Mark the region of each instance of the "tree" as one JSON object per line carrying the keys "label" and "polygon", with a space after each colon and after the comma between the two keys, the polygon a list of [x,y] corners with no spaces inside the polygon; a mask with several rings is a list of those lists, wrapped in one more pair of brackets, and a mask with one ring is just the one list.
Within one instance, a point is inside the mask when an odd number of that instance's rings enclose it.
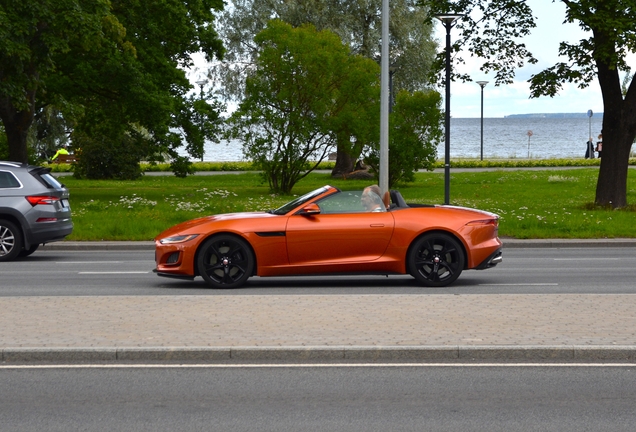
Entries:
{"label": "tree", "polygon": [[337,135],[346,129],[348,136],[366,137],[369,121],[360,115],[369,112],[369,106],[377,105],[379,92],[378,79],[379,67],[375,62],[350,53],[335,34],[329,31],[317,31],[313,25],[305,25],[295,28],[279,20],[274,20],[254,39],[260,48],[254,71],[246,80],[246,96],[230,119],[232,137],[244,139],[244,152],[261,169],[273,192],[288,194],[296,183],[314,169],[333,148]]}
{"label": "tree", "polygon": [[96,45],[102,44],[123,49],[121,35],[123,28],[110,11],[108,2],[104,0],[82,1],[35,0],[31,1],[7,0],[0,5],[0,115],[5,129],[9,150],[9,160],[27,162],[27,135],[35,115],[39,94],[46,89],[45,82],[51,75],[56,73],[54,59],[57,55],[71,51],[75,46],[87,51]]}
{"label": "tree", "polygon": [[[436,146],[443,134],[441,123],[443,118],[441,108],[441,95],[435,91],[420,91],[412,93],[404,90],[398,93],[395,105],[390,115],[389,151],[389,186],[391,187],[400,182],[414,181],[414,173],[420,169],[432,170],[437,157]],[[371,165],[375,172],[379,173],[379,153],[378,144],[372,148],[365,160]]]}
{"label": "tree", "polygon": [[[597,183],[595,205],[616,208],[627,207],[627,178],[630,150],[636,136],[636,84],[632,81],[624,94],[621,87],[620,71],[630,71],[625,60],[627,54],[636,51],[636,3],[632,0],[562,0],[566,8],[564,22],[576,23],[591,35],[575,44],[560,42],[559,54],[568,58],[569,62],[560,62],[531,77],[531,97],[555,96],[566,82],[576,83],[581,88],[587,87],[594,79],[598,80],[602,93],[604,107],[603,128],[603,154]],[[496,84],[509,83],[514,75],[514,70],[527,62],[536,63],[535,59],[518,39],[528,34],[535,25],[531,10],[524,0],[491,0],[487,2],[476,0],[464,0],[460,2],[438,1],[431,3],[436,12],[453,12],[466,14],[459,26],[462,36],[454,46],[455,53],[463,43],[470,52],[486,59],[481,69],[485,72],[496,71]]]}
{"label": "tree", "polygon": [[[232,8],[228,8],[219,18],[219,32],[228,50],[224,61],[213,66],[211,72],[222,84],[225,97],[239,99],[243,96],[245,77],[253,67],[258,51],[257,45],[251,42],[256,34],[263,29],[271,18],[278,18],[296,27],[307,23],[312,24],[319,30],[329,29],[338,35],[354,54],[359,54],[380,63],[381,17],[381,0],[361,1],[339,0],[234,0]],[[395,89],[420,90],[428,87],[430,67],[435,54],[435,43],[431,38],[431,24],[427,22],[428,8],[416,6],[417,0],[394,0],[390,2],[391,10],[391,57],[390,62],[398,71],[394,76]],[[350,172],[361,151],[359,143],[352,146],[352,139],[343,132],[338,139],[336,165],[332,174],[341,175]]]}
{"label": "tree", "polygon": [[[184,141],[193,156],[201,155],[204,141],[213,131],[200,128],[203,118],[214,122],[218,117],[218,106],[205,107],[186,95],[192,87],[186,77],[184,69],[192,65],[190,54],[201,50],[210,60],[222,57],[223,49],[213,26],[214,12],[222,9],[222,0],[160,0],[149,3],[136,0],[27,0],[19,2],[11,0],[0,10],[0,112],[8,137],[11,159],[26,160],[26,134],[35,114],[42,106],[53,105],[59,107],[64,118],[73,122],[79,141],[109,145],[121,140],[143,146],[144,152],[129,152],[137,157],[163,153],[177,157],[177,149]],[[90,173],[94,170],[89,165],[84,171]]]}

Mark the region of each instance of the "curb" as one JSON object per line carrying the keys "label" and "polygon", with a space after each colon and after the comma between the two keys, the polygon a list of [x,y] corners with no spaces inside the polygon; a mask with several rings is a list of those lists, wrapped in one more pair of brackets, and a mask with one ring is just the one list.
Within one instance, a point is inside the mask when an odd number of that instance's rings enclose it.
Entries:
{"label": "curb", "polygon": [[[521,248],[573,248],[594,247],[598,248],[619,247],[636,247],[636,238],[600,239],[510,239],[504,238],[502,240],[504,249]],[[57,251],[154,251],[155,246],[153,241],[63,241],[45,244],[40,250]]]}
{"label": "curb", "polygon": [[518,239],[500,238],[504,248],[572,248],[593,247],[597,248],[632,247],[636,247],[636,238],[593,239]]}
{"label": "curb", "polygon": [[38,250],[49,251],[154,251],[155,245],[153,241],[62,241],[45,244]]}
{"label": "curb", "polygon": [[146,362],[219,364],[271,363],[271,362],[312,364],[317,363],[333,364],[344,363],[419,363],[464,361],[527,362],[636,362],[636,346],[461,346],[407,346],[397,347],[375,346],[306,346],[272,347],[263,346],[223,347],[112,347],[95,348],[87,347],[72,348],[62,347],[32,348],[5,348],[1,350],[1,359],[4,365],[10,364],[39,363],[76,364],[93,362],[122,364]]}

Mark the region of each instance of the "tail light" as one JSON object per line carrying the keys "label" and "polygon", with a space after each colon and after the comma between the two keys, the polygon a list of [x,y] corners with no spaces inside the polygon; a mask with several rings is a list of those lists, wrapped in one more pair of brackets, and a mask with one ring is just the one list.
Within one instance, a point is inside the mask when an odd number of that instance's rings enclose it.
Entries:
{"label": "tail light", "polygon": [[61,199],[60,198],[53,196],[26,196],[27,201],[33,206],[40,205],[52,205],[59,201]]}
{"label": "tail light", "polygon": [[48,223],[57,222],[58,219],[53,217],[51,218],[39,218],[35,221],[38,223]]}
{"label": "tail light", "polygon": [[494,219],[475,220],[467,223],[466,225],[470,226],[483,225],[493,225],[494,227],[498,227],[498,222],[500,221],[496,218],[492,218]]}

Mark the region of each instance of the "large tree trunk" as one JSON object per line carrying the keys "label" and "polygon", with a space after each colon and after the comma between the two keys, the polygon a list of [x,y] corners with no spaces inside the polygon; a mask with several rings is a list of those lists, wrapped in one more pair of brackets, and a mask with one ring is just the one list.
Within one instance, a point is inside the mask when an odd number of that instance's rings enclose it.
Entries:
{"label": "large tree trunk", "polygon": [[339,150],[338,148],[335,165],[331,173],[332,177],[341,177],[353,171],[354,169],[355,160],[348,152]]}
{"label": "large tree trunk", "polygon": [[600,206],[607,206],[613,208],[621,208],[627,206],[627,179],[629,167],[629,155],[636,133],[636,88],[633,80],[625,98],[623,98],[618,71],[610,68],[600,62],[597,62],[599,83],[602,91],[604,107],[603,128],[603,149],[596,191],[595,203]]}
{"label": "large tree trunk", "polygon": [[603,149],[598,179],[597,183],[595,203],[600,206],[608,206],[612,208],[621,208],[627,206],[627,178],[629,166],[629,155],[634,136],[626,131],[626,127],[620,127],[608,120],[604,114],[603,127]]}
{"label": "large tree trunk", "polygon": [[34,114],[34,110],[21,111],[17,111],[9,97],[0,98],[0,119],[2,120],[7,138],[9,150],[9,161],[28,163],[27,140],[28,130],[33,122]]}

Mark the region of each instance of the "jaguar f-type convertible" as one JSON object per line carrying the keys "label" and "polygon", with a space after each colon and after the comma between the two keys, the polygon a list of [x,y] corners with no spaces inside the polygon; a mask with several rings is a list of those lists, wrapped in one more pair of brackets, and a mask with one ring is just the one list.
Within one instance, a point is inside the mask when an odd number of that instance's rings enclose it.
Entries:
{"label": "jaguar f-type convertible", "polygon": [[399,192],[392,190],[379,199],[384,206],[368,211],[363,191],[344,191],[331,186],[324,186],[297,198],[277,209],[271,211],[213,215],[192,220],[172,227],[156,237],[156,273],[161,276],[193,279],[199,275],[213,288],[233,288],[241,286],[252,276],[363,274],[411,274],[422,286],[439,287],[451,285],[465,269],[489,269],[502,261],[502,244],[498,237],[498,215],[469,208],[439,205],[407,204]]}

